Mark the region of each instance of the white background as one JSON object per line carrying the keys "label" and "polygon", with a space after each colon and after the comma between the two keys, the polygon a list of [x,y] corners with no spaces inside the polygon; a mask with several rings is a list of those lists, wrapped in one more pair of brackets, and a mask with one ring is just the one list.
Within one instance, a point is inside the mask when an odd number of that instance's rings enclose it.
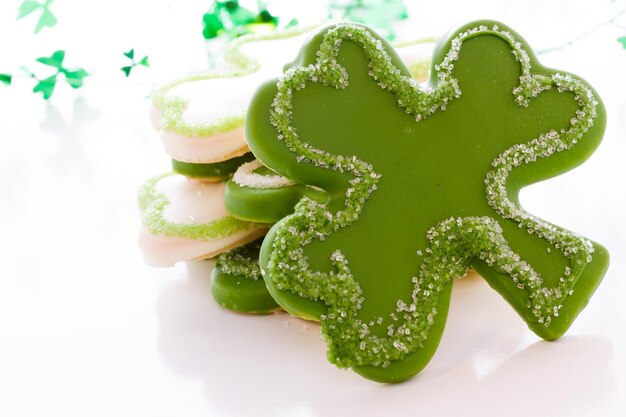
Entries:
{"label": "white background", "polygon": [[[608,23],[569,47],[542,55],[542,63],[582,75],[598,90],[610,116],[604,142],[587,163],[568,174],[524,190],[521,201],[529,211],[604,244],[612,254],[612,264],[599,290],[565,337],[554,343],[540,341],[502,300],[477,277],[456,282],[448,324],[438,352],[425,370],[410,382],[393,386],[377,384],[328,364],[317,326],[283,315],[251,317],[219,309],[210,295],[207,264],[156,270],[143,265],[135,242],[138,219],[134,193],[144,179],[169,169],[169,161],[147,119],[148,95],[155,83],[202,69],[207,63],[199,21],[209,1],[57,1],[51,6],[60,23],[34,36],[35,15],[15,22],[19,1],[0,2],[0,72],[18,73],[22,64],[44,77],[47,70],[33,60],[65,48],[67,66],[84,66],[93,76],[77,92],[60,83],[50,103],[31,93],[34,81],[18,76],[11,87],[0,86],[0,415],[5,416],[302,416],[391,415],[622,416],[626,410],[626,244],[626,166],[626,52],[615,39],[626,34],[626,16],[616,20],[624,29]],[[401,24],[398,29],[405,39],[441,34],[456,22],[478,18],[496,18],[512,26],[540,51],[581,35],[626,8],[625,1],[571,2],[525,1],[495,1],[431,3],[411,8],[411,22]],[[139,68],[126,80],[119,68],[127,63],[121,53],[135,47],[138,56],[150,55],[152,68]],[[312,2],[291,2],[294,12],[314,20],[324,13],[299,9]]]}

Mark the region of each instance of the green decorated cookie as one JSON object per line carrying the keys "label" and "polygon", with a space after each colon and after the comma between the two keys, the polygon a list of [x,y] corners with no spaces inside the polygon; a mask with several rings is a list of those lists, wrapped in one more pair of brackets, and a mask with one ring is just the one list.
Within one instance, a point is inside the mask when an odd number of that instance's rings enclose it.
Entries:
{"label": "green decorated cookie", "polygon": [[310,39],[281,78],[264,84],[256,93],[247,112],[246,134],[251,150],[264,165],[295,182],[323,189],[329,197],[324,203],[304,196],[296,206],[295,213],[275,224],[264,241],[259,260],[269,291],[283,308],[296,316],[320,320],[330,361],[340,367],[348,367],[372,380],[391,382],[406,380],[419,372],[433,356],[445,326],[453,278],[462,277],[471,266],[510,303],[535,334],[552,341],[564,333],[589,300],[608,267],[608,252],[601,245],[526,212],[518,202],[521,188],[568,171],[585,161],[600,143],[607,119],[599,95],[585,81],[571,74],[541,66],[525,41],[502,23],[480,20],[455,29],[442,38],[434,50],[430,81],[420,86],[388,43],[366,27],[345,23],[326,28]]}
{"label": "green decorated cookie", "polygon": [[299,184],[277,174],[261,164],[257,159],[239,166],[232,179],[227,182],[225,189],[225,206],[229,213],[237,218],[249,221],[269,223],[274,223],[292,213],[297,202],[306,196],[321,202],[326,201],[327,197],[323,191]]}
{"label": "green decorated cookie", "polygon": [[216,302],[226,308],[240,312],[253,313],[268,313],[279,308],[277,304],[270,295],[262,278],[258,261],[258,257],[262,239],[218,255],[212,274],[211,289]]}
{"label": "green decorated cookie", "polygon": [[172,161],[172,168],[174,172],[192,178],[196,178],[205,181],[218,182],[230,178],[239,166],[254,159],[254,155],[249,152],[241,156],[215,163],[189,163],[173,160]]}

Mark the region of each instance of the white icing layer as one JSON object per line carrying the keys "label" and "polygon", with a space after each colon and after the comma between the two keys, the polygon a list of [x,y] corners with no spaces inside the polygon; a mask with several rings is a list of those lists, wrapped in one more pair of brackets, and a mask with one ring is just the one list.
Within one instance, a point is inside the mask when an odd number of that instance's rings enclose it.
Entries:
{"label": "white icing layer", "polygon": [[215,120],[245,112],[248,104],[257,87],[264,81],[280,76],[285,63],[289,62],[295,58],[306,37],[304,34],[290,38],[267,40],[261,40],[244,44],[238,48],[241,53],[258,61],[260,69],[250,74],[229,78],[212,78],[181,84],[174,87],[169,91],[167,95],[181,98],[188,103],[183,113],[183,120],[189,123],[198,124],[210,123]]}
{"label": "white icing layer", "polygon": [[224,205],[224,194],[225,182],[205,182],[189,179],[182,175],[172,175],[163,178],[156,184],[155,189],[166,196],[169,202],[163,211],[163,215],[164,219],[171,223],[188,224],[197,224],[208,223],[229,216]]}
{"label": "white icing layer", "polygon": [[[223,77],[194,80],[174,86],[166,93],[168,98],[176,97],[187,102],[181,115],[182,121],[191,125],[205,125],[213,123],[221,119],[244,114],[251,98],[257,87],[267,80],[281,76],[284,64],[294,59],[305,39],[306,35],[299,35],[289,38],[259,40],[243,44],[238,48],[239,52],[258,61],[260,67],[256,72],[236,77]],[[234,129],[205,137],[193,137],[164,129],[161,135],[166,151],[172,158],[182,162],[199,163],[219,162],[243,154],[248,151],[243,132],[243,128],[241,124]],[[162,112],[155,108],[150,112],[153,123],[159,130],[162,125]]]}
{"label": "white icing layer", "polygon": [[239,185],[254,188],[263,189],[284,187],[294,185],[295,183],[287,178],[277,174],[271,175],[259,175],[253,171],[263,166],[261,162],[255,159],[240,166],[235,173],[232,180]]}

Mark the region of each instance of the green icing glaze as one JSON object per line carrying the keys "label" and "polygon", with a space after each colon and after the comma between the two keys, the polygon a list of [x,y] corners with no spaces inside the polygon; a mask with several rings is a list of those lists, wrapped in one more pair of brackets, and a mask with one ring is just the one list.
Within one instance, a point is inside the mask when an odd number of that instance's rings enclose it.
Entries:
{"label": "green icing glaze", "polygon": [[210,240],[229,236],[239,231],[259,227],[259,224],[243,221],[230,216],[224,217],[208,223],[190,224],[173,223],[164,218],[163,213],[166,206],[170,203],[166,195],[155,190],[157,183],[164,178],[176,174],[172,173],[168,173],[149,179],[138,191],[138,201],[141,212],[142,223],[153,235],[186,238],[198,240]]}
{"label": "green icing glaze", "polygon": [[184,77],[167,84],[154,91],[152,100],[154,107],[161,111],[161,128],[166,131],[173,132],[189,137],[206,137],[230,131],[243,126],[245,117],[245,111],[205,123],[191,123],[184,120],[183,113],[188,104],[184,98],[169,95],[170,90],[182,84],[214,78],[228,78],[244,76],[259,70],[260,64],[257,60],[244,54],[240,49],[243,45],[252,42],[282,39],[297,36],[312,30],[317,26],[288,29],[283,31],[259,34],[252,34],[240,37],[230,43],[225,53],[225,59],[236,66],[236,70],[225,72],[213,71]]}
{"label": "green icing glaze", "polygon": [[540,219],[522,209],[517,198],[522,187],[561,174],[585,161],[600,143],[606,123],[605,110],[595,90],[577,76],[540,66],[529,46],[516,33],[498,22],[478,21],[455,29],[441,39],[434,51],[429,85],[419,86],[388,43],[363,26],[345,23],[323,30],[310,40],[281,79],[268,82],[257,91],[247,113],[246,134],[251,150],[267,167],[297,182],[318,187],[329,193],[327,203],[303,197],[292,214],[274,225],[263,243],[260,262],[268,288],[280,305],[295,316],[320,319],[330,361],[378,381],[397,382],[413,376],[426,365],[436,350],[445,324],[453,278],[462,276],[472,266],[508,301],[535,333],[546,339],[556,339],[566,331],[598,286],[608,266],[608,254],[603,246]]}
{"label": "green icing glaze", "polygon": [[311,188],[301,184],[292,183],[285,178],[280,176],[265,166],[254,167],[249,174],[243,165],[237,172],[234,177],[227,182],[225,189],[225,205],[230,214],[242,220],[265,223],[275,223],[293,212],[296,204],[305,196],[322,202],[327,200],[326,194],[321,190]]}
{"label": "green icing glaze", "polygon": [[173,160],[172,161],[172,169],[177,173],[188,177],[216,181],[222,181],[232,176],[232,175],[241,164],[248,162],[254,159],[254,155],[251,153],[247,153],[241,156],[224,161],[215,163],[189,163]]}
{"label": "green icing glaze", "polygon": [[260,239],[247,245],[229,251],[219,255],[216,259],[216,263],[212,273],[212,280],[211,289],[216,302],[226,308],[240,312],[257,313],[268,313],[277,309],[278,305],[270,295],[264,282],[261,278],[260,268],[258,262],[258,257],[262,239]]}

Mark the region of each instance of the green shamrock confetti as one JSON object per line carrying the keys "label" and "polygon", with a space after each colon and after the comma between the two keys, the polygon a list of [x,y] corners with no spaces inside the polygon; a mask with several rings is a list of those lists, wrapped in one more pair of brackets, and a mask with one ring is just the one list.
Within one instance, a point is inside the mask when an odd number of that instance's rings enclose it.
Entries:
{"label": "green shamrock confetti", "polygon": [[42,93],[44,99],[49,100],[54,92],[60,73],[64,76],[67,83],[72,88],[77,89],[83,86],[84,78],[90,74],[82,68],[74,68],[70,69],[63,67],[63,63],[65,56],[65,51],[59,50],[53,53],[50,57],[41,57],[36,59],[36,61],[47,66],[53,67],[57,70],[55,74],[43,79],[39,79],[34,73],[23,67],[22,68],[30,77],[36,79],[38,82],[33,89],[33,93]]}
{"label": "green shamrock confetti", "polygon": [[57,20],[53,13],[49,9],[53,0],[45,0],[41,3],[34,0],[25,0],[20,6],[18,12],[18,20],[29,15],[39,9],[42,11],[33,33],[37,33],[45,27],[51,27],[56,26]]}
{"label": "green shamrock confetti", "polygon": [[622,37],[621,37],[616,40],[621,44],[624,49],[626,49],[626,36]]}
{"label": "green shamrock confetti", "polygon": [[134,57],[135,53],[133,48],[129,51],[122,54],[131,60],[131,65],[122,67],[121,69],[128,78],[133,68],[139,65],[140,66],[149,67],[148,56],[144,56],[141,60],[135,61]]}
{"label": "green shamrock confetti", "polygon": [[224,31],[224,26],[221,20],[216,13],[207,13],[203,15],[203,37],[206,39],[211,39],[216,38]]}
{"label": "green shamrock confetti", "polygon": [[394,21],[404,20],[408,18],[408,12],[402,0],[353,0],[349,1],[333,0],[329,6],[329,19],[335,19],[348,20],[359,23],[362,23],[372,27],[383,33],[387,39],[392,40],[396,37],[392,27]]}
{"label": "green shamrock confetti", "polygon": [[[279,18],[271,14],[267,9],[266,5],[261,1],[258,2],[258,13],[255,13],[239,4],[237,0],[231,0],[227,1],[214,1],[210,10],[203,15],[203,37],[208,40],[216,38],[222,35],[225,35],[232,39],[250,33],[256,33],[275,29],[279,23]],[[298,21],[293,19],[287,24],[292,25]]]}
{"label": "green shamrock confetti", "polygon": [[0,83],[7,85],[11,85],[12,81],[12,75],[10,74],[6,74],[0,73]]}
{"label": "green shamrock confetti", "polygon": [[261,270],[272,297],[291,314],[320,321],[330,361],[376,381],[397,382],[411,377],[424,368],[434,354],[445,326],[453,280],[463,276],[471,266],[510,304],[535,334],[552,341],[566,332],[598,286],[608,266],[608,253],[600,244],[527,213],[519,203],[519,192],[523,187],[560,174],[583,163],[601,142],[607,116],[598,94],[577,76],[541,66],[525,41],[505,25],[491,21],[477,21],[457,28],[438,43],[433,55],[430,82],[420,86],[388,43],[368,28],[350,23],[326,28],[311,38],[281,78],[260,87],[251,101],[246,116],[246,138],[252,151],[266,167],[297,182],[326,190],[330,199],[320,202],[304,196],[295,207],[295,212],[278,222],[263,241],[260,257]]}

